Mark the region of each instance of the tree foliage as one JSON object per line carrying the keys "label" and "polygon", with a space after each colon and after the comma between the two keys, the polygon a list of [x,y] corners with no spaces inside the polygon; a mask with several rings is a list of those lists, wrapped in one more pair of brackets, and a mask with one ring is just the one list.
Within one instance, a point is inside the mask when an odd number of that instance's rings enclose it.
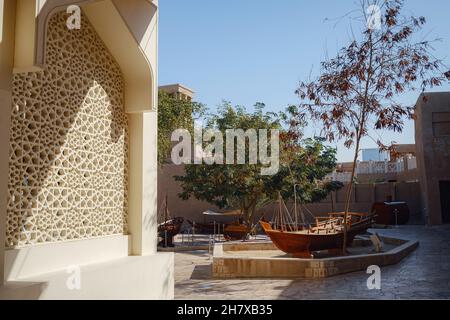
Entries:
{"label": "tree foliage", "polygon": [[[443,72],[444,67],[442,61],[433,57],[431,42],[423,39],[416,41],[415,35],[422,29],[426,22],[425,17],[410,17],[402,14],[403,0],[380,0],[370,1],[362,0],[361,9],[362,34],[339,51],[336,56],[321,63],[321,75],[313,81],[300,83],[297,92],[301,100],[296,118],[298,122],[304,122],[308,117],[320,123],[323,129],[323,135],[328,141],[343,140],[346,147],[355,147],[352,178],[347,191],[346,206],[345,212],[349,210],[350,198],[361,139],[368,135],[370,128],[377,130],[383,129],[401,133],[405,119],[414,119],[414,105],[406,105],[400,102],[401,95],[405,92],[419,89],[423,91],[441,84],[450,75]],[[377,5],[381,11],[380,26],[375,28],[367,23],[372,5]],[[393,149],[377,139],[378,147],[385,149]]]}
{"label": "tree foliage", "polygon": [[158,95],[158,163],[163,164],[169,159],[172,145],[171,138],[172,132],[177,129],[188,129],[192,134],[194,123],[195,118],[200,116],[204,113],[206,109],[204,105],[200,103],[191,101],[177,99],[162,91],[160,91]]}
{"label": "tree foliage", "polygon": [[324,136],[330,141],[344,138],[346,147],[352,147],[360,137],[368,134],[369,127],[376,129],[384,129],[401,132],[406,118],[414,119],[414,105],[403,105],[399,99],[404,92],[419,89],[423,90],[441,85],[447,75],[440,71],[443,67],[442,60],[434,59],[431,50],[431,42],[423,40],[417,42],[413,41],[413,35],[421,30],[426,21],[424,17],[406,17],[401,15],[403,1],[397,0],[363,2],[364,21],[367,21],[367,9],[370,5],[377,4],[384,9],[384,14],[381,18],[381,29],[365,29],[360,40],[354,39],[348,46],[341,49],[335,58],[320,63],[322,68],[320,77],[312,82],[301,82],[297,92],[301,100],[300,106],[304,112],[298,114],[303,117],[308,114],[314,119],[322,121]]}
{"label": "tree foliage", "polygon": [[[208,120],[208,128],[219,129],[223,134],[226,129],[277,129],[281,130],[280,153],[280,168],[277,174],[270,176],[261,175],[261,163],[255,164],[229,165],[216,164],[212,165],[187,165],[185,169],[185,175],[174,178],[181,182],[182,189],[181,198],[187,200],[191,197],[208,202],[221,208],[230,209],[241,208],[246,222],[251,223],[256,209],[277,199],[279,191],[286,198],[292,198],[294,184],[299,184],[298,190],[300,198],[304,203],[318,201],[326,197],[329,192],[343,186],[338,183],[323,183],[322,179],[336,167],[335,149],[323,146],[323,139],[307,139],[302,141],[289,134],[282,126],[284,117],[263,111],[264,104],[259,103],[255,105],[255,112],[251,113],[246,111],[243,107],[234,107],[229,103],[225,102],[216,114],[212,115]],[[248,144],[246,150],[248,160]]]}

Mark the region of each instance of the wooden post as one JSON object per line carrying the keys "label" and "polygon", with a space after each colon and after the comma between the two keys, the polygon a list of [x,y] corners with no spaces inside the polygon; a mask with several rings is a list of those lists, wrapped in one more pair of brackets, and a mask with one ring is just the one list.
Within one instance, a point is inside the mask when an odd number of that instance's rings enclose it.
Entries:
{"label": "wooden post", "polygon": [[336,212],[336,203],[337,193],[336,191],[332,191],[331,194],[331,198],[332,212]]}
{"label": "wooden post", "polygon": [[391,192],[392,199],[393,201],[397,201],[397,184],[395,181],[392,185]]}

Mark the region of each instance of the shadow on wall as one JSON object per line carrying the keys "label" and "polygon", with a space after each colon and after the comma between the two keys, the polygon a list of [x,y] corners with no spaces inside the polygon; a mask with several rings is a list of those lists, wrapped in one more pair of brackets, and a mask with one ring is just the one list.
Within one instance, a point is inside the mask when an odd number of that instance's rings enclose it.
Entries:
{"label": "shadow on wall", "polygon": [[168,263],[166,263],[164,268],[162,269],[166,271],[171,270],[171,272],[165,272],[165,273],[161,275],[164,277],[163,284],[162,297],[173,297],[174,295],[174,263],[173,259],[169,259]]}
{"label": "shadow on wall", "polygon": [[85,16],[82,16],[82,28],[78,30],[67,30],[65,12],[59,12],[49,19],[46,36],[46,61],[44,71],[14,75],[13,83],[13,98],[10,147],[9,191],[6,229],[6,248],[12,248],[44,243],[127,233],[128,147],[128,120],[124,110],[124,86],[120,69]]}
{"label": "shadow on wall", "polygon": [[7,287],[3,287],[5,286],[0,287],[0,300],[38,300],[42,295],[48,285],[45,283],[26,282],[20,281],[22,282],[9,282]]}

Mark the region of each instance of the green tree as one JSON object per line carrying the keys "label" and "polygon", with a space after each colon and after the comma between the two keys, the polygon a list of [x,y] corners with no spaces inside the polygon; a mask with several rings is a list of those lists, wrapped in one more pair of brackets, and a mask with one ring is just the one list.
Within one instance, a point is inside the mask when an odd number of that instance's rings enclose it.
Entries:
{"label": "green tree", "polygon": [[185,100],[177,99],[162,91],[160,91],[158,95],[158,163],[161,164],[165,163],[170,156],[172,144],[171,137],[172,132],[177,129],[186,129],[193,133],[194,120],[205,113],[206,107],[201,103]]}
{"label": "green tree", "polygon": [[[318,201],[326,197],[330,191],[340,187],[340,183],[323,183],[322,179],[335,168],[336,163],[335,150],[324,146],[322,139],[307,139],[303,141],[297,136],[288,133],[282,127],[283,119],[288,119],[286,115],[281,116],[274,113],[263,113],[264,104],[260,103],[255,105],[255,110],[252,114],[240,106],[234,107],[226,101],[220,108],[218,113],[210,117],[207,122],[207,129],[213,128],[222,132],[226,143],[225,130],[230,129],[276,129],[280,130],[280,165],[278,173],[274,175],[261,175],[262,164],[253,164],[231,165],[214,164],[186,165],[184,176],[176,176],[176,180],[181,182],[182,191],[179,196],[186,201],[191,197],[208,202],[223,209],[241,209],[243,213],[243,220],[252,225],[256,209],[277,199],[279,191],[286,198],[292,198],[294,184],[298,184],[299,197],[304,203]],[[246,159],[248,159],[248,141],[246,141]]]}

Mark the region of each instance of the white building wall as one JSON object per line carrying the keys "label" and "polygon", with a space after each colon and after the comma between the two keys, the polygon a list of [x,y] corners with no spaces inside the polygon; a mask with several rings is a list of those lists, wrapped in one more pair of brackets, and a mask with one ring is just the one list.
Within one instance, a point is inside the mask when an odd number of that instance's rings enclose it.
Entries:
{"label": "white building wall", "polygon": [[362,161],[383,161],[388,160],[389,162],[390,157],[388,152],[384,151],[381,151],[377,148],[373,148],[369,149],[363,149],[362,152]]}

